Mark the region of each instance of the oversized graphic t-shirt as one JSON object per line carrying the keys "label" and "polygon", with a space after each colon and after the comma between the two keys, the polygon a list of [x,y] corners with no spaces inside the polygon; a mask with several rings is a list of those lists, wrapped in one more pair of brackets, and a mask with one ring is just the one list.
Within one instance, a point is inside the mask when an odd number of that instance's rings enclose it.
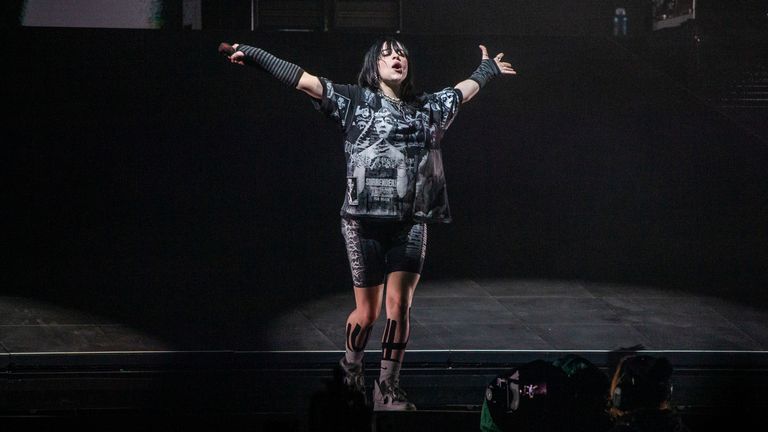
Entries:
{"label": "oversized graphic t-shirt", "polygon": [[354,85],[341,85],[320,77],[323,87],[322,99],[315,101],[315,107],[337,122],[344,133],[344,149],[346,160],[346,191],[341,211],[342,216],[430,222],[450,222],[450,215],[440,145],[440,141],[457,113],[461,102],[461,94],[453,88],[447,88],[437,93],[421,95],[409,103],[390,99],[370,89]]}

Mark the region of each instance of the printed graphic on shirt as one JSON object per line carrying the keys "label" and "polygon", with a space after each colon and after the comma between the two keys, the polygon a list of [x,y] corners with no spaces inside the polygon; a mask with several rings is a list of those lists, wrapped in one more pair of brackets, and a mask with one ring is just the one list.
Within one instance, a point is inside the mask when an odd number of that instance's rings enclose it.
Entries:
{"label": "printed graphic on shirt", "polygon": [[[347,163],[347,183],[342,215],[404,219],[419,215],[436,220],[449,219],[441,160],[439,156],[439,143],[458,110],[460,101],[456,92],[450,88],[437,93],[425,95],[410,103],[392,101],[369,89],[351,85],[337,85],[321,78],[325,88],[323,99],[315,102],[317,108],[339,123],[345,132],[344,147]],[[437,207],[432,209],[433,203],[437,203]]]}
{"label": "printed graphic on shirt", "polygon": [[[349,107],[351,106],[351,100],[349,95],[344,94],[344,87],[350,87],[348,86],[335,86],[329,81],[323,81],[325,89],[325,93],[323,99],[317,107],[328,114],[332,118],[340,122],[342,127],[346,126]],[[340,91],[336,92],[336,87],[338,87]]]}
{"label": "printed graphic on shirt", "polygon": [[350,205],[358,205],[358,200],[357,179],[354,177],[347,177],[347,203]]}
{"label": "printed graphic on shirt", "polygon": [[367,122],[360,121],[363,127],[361,132],[353,146],[348,166],[352,171],[352,175],[356,180],[358,196],[366,203],[366,213],[373,215],[396,215],[406,194],[408,183],[406,167],[406,155],[404,151],[405,146],[401,143],[392,141],[392,132],[396,127],[396,120],[391,110],[386,107],[382,107],[370,115]]}

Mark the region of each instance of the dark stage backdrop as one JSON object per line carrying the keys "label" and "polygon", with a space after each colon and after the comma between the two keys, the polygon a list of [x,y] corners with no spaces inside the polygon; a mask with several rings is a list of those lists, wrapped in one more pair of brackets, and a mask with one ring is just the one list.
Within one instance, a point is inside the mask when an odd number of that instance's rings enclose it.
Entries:
{"label": "dark stage backdrop", "polygon": [[[295,304],[335,292],[349,292],[351,283],[339,227],[338,213],[345,185],[343,154],[339,131],[311,107],[310,99],[253,69],[231,65],[215,53],[219,41],[250,42],[338,82],[354,82],[363,52],[376,35],[358,34],[196,32],[38,28],[14,30],[4,66],[5,129],[3,133],[7,220],[2,294],[34,297],[109,316],[174,341],[214,341],[245,334]],[[424,278],[517,278],[574,279],[675,287],[745,298],[765,281],[768,147],[765,141],[714,110],[660,68],[648,64],[617,43],[599,37],[401,35],[411,49],[417,86],[431,92],[467,78],[479,61],[478,43],[485,43],[493,53],[503,50],[520,75],[494,81],[460,112],[443,142],[454,223],[432,227]]]}

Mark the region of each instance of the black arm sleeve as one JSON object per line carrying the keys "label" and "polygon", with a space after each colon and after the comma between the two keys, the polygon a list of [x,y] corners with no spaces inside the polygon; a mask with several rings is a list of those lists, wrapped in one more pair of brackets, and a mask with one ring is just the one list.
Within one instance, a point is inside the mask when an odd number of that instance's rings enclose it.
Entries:
{"label": "black arm sleeve", "polygon": [[485,59],[481,61],[479,66],[472,74],[469,78],[479,84],[480,88],[483,88],[489,81],[497,76],[501,75],[501,71],[493,59]]}
{"label": "black arm sleeve", "polygon": [[245,56],[245,63],[251,65],[258,66],[266,71],[282,82],[294,88],[296,88],[303,73],[303,69],[292,63],[282,60],[259,48],[241,44],[237,47],[237,51],[242,52]]}

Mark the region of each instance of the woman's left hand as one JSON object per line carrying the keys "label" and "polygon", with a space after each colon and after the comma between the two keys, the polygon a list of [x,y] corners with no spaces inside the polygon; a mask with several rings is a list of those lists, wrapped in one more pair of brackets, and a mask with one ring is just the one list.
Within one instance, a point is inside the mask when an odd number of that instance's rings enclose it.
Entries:
{"label": "woman's left hand", "polygon": [[[504,53],[498,53],[493,59],[502,74],[509,75],[516,75],[516,71],[512,67],[510,63],[500,61],[504,57]],[[487,49],[484,45],[478,45],[481,50],[483,60],[490,59]]]}

